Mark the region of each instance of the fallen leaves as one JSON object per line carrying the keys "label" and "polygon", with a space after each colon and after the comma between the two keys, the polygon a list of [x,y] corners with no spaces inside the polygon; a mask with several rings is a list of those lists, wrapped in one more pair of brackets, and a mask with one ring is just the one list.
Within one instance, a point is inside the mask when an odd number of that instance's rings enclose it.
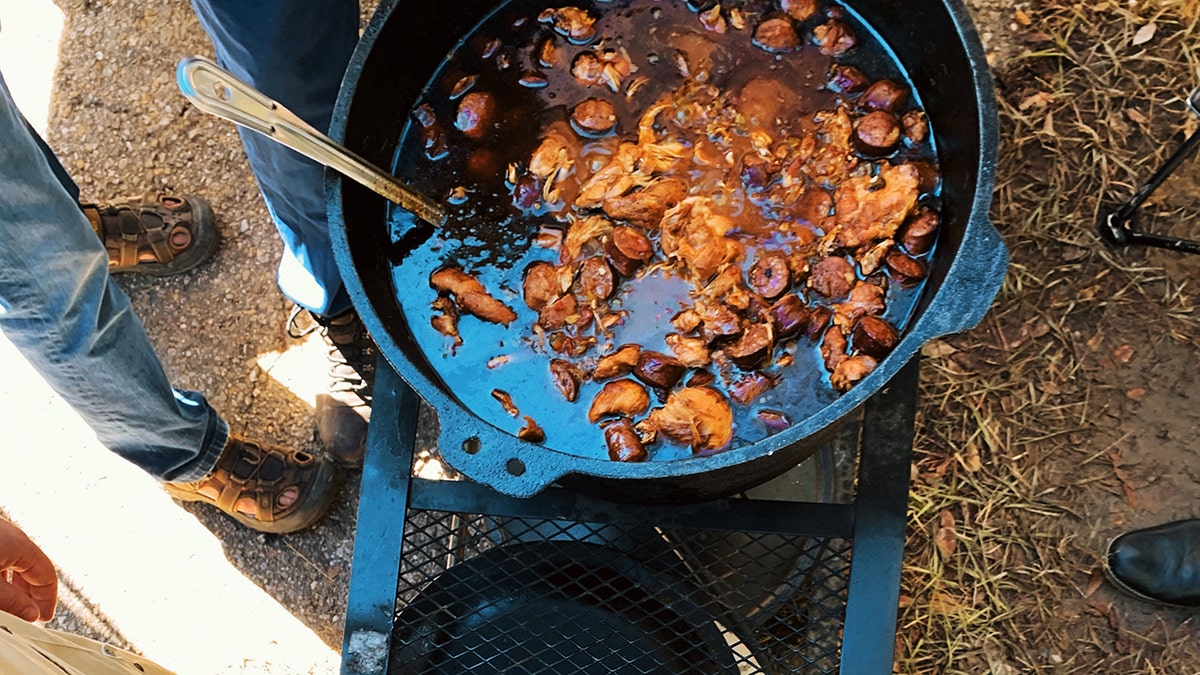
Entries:
{"label": "fallen leaves", "polygon": [[1087,598],[1094,594],[1102,584],[1105,578],[1103,570],[1099,568],[1094,568],[1090,574],[1088,582],[1083,594],[1083,598]]}
{"label": "fallen leaves", "polygon": [[957,542],[957,534],[955,528],[955,522],[953,514],[948,510],[942,510],[940,514],[940,525],[936,531],[934,537],[934,542],[941,554],[943,559],[948,559],[953,555]]}
{"label": "fallen leaves", "polygon": [[1119,454],[1109,449],[1107,455],[1113,467],[1114,474],[1120,482],[1128,504],[1132,509],[1136,510],[1140,508],[1140,501],[1128,474],[1123,467],[1123,461]]}
{"label": "fallen leaves", "polygon": [[1133,347],[1127,344],[1122,344],[1114,349],[1112,352],[1112,356],[1117,363],[1126,364],[1131,360],[1134,355],[1134,351]]}
{"label": "fallen leaves", "polygon": [[1151,22],[1144,25],[1137,30],[1134,35],[1132,41],[1132,46],[1138,46],[1146,43],[1153,39],[1157,29],[1157,25],[1155,22]]}

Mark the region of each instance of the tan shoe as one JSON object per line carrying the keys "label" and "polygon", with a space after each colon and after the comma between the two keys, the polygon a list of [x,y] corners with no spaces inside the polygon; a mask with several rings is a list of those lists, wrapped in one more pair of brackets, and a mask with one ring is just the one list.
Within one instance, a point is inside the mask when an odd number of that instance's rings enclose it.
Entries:
{"label": "tan shoe", "polygon": [[287,533],[303,529],[313,524],[327,511],[336,490],[337,469],[332,462],[301,451],[261,446],[255,443],[231,437],[211,473],[198,481],[187,483],[165,483],[164,487],[171,496],[182,501],[209,503],[251,529],[272,533]]}

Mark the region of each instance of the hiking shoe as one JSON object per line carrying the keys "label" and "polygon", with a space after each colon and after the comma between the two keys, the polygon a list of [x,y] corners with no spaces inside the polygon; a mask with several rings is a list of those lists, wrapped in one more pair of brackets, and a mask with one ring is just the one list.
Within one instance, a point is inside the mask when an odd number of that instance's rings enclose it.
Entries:
{"label": "hiking shoe", "polygon": [[271,533],[288,533],[303,529],[315,523],[328,509],[336,490],[336,466],[331,462],[302,451],[266,446],[230,436],[212,472],[200,480],[188,483],[164,483],[164,488],[172,497],[182,501],[206,503],[216,507],[242,524],[254,530]]}
{"label": "hiking shoe", "polygon": [[362,465],[371,410],[377,353],[377,349],[354,309],[333,317],[321,317],[308,313],[315,325],[306,331],[295,331],[295,320],[301,310],[297,307],[289,318],[289,336],[302,337],[313,330],[318,331],[325,345],[329,363],[328,390],[316,397],[315,423],[318,436],[330,457],[343,466],[356,468]]}

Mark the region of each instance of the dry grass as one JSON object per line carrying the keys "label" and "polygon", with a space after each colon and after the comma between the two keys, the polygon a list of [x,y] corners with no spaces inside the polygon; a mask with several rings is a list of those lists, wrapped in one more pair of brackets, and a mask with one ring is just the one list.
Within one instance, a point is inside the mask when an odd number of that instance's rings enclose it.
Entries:
{"label": "dry grass", "polygon": [[[1131,341],[1196,343],[1195,282],[1164,269],[1162,255],[1106,249],[1094,230],[1103,199],[1118,200],[1131,193],[1197,125],[1185,111],[1185,97],[1198,84],[1200,1],[1070,3],[1052,0],[1027,10],[1031,23],[1021,29],[1027,52],[997,72],[1001,109],[1001,162],[992,215],[1012,252],[1012,265],[996,306],[978,329],[926,347],[897,653],[898,673],[1107,673],[1200,673],[1200,654],[1188,623],[1169,618],[1132,631],[1110,603],[1097,600],[1099,540],[1113,525],[1097,502],[1127,490],[1119,454],[1126,441],[1115,402],[1125,395],[1105,376]],[[1188,234],[1173,223],[1200,222],[1200,173],[1190,166],[1164,188],[1145,227]],[[1136,32],[1153,21],[1157,27],[1151,40],[1134,46]],[[1200,239],[1200,224],[1189,235]]]}

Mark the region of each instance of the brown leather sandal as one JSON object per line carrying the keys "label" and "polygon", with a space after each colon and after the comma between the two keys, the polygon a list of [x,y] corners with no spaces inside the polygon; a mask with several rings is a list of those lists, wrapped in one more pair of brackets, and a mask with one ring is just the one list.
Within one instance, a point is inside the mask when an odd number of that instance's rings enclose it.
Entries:
{"label": "brown leather sandal", "polygon": [[123,199],[109,205],[81,204],[82,209],[109,252],[110,273],[134,272],[157,276],[173,275],[191,269],[211,257],[216,248],[217,236],[212,209],[205,199],[191,195],[182,197],[166,194]]}
{"label": "brown leather sandal", "polygon": [[336,467],[332,462],[301,451],[261,446],[255,443],[231,437],[211,473],[206,477],[191,483],[164,483],[164,489],[173,497],[182,501],[209,503],[249,528],[268,533],[287,533],[303,529],[313,524],[327,511],[336,490]]}

